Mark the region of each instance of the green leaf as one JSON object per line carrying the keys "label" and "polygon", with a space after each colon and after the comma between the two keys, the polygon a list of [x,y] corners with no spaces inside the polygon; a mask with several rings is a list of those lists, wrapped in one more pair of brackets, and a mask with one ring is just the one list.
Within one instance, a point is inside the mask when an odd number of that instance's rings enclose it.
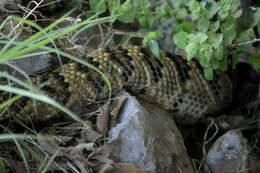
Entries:
{"label": "green leaf", "polygon": [[198,2],[194,0],[192,0],[189,4],[189,10],[190,10],[192,14],[191,13],[191,17],[193,21],[199,18],[200,12],[200,6]]}
{"label": "green leaf", "polygon": [[225,30],[221,33],[223,33],[223,42],[224,46],[226,46],[232,43],[235,38],[236,38],[237,32],[233,29],[228,29],[230,30]]}
{"label": "green leaf", "polygon": [[172,35],[174,35],[182,31],[184,31],[182,26],[180,25],[178,25],[172,29]]}
{"label": "green leaf", "polygon": [[221,60],[213,59],[212,62],[213,66],[213,70],[217,70],[226,71],[227,69],[227,60],[228,59],[224,58]]}
{"label": "green leaf", "polygon": [[138,37],[144,37],[148,35],[149,34],[149,30],[145,28],[142,28],[138,30],[136,34],[137,34]]}
{"label": "green leaf", "polygon": [[144,16],[140,16],[139,18],[138,16],[138,21],[141,26],[143,27],[147,27],[147,18]]}
{"label": "green leaf", "polygon": [[143,46],[146,46],[148,44],[150,46],[149,44],[154,44],[156,43],[152,43],[150,42],[154,42],[150,40],[156,40],[161,34],[161,30],[157,30],[159,31],[153,32],[152,31],[148,32],[148,34],[144,37],[143,42]]}
{"label": "green leaf", "polygon": [[220,22],[218,21],[217,21],[212,24],[210,24],[209,28],[210,32],[214,33],[218,30],[220,26]]}
{"label": "green leaf", "polygon": [[240,33],[236,41],[238,43],[246,42],[252,40],[256,38],[255,33],[254,35],[254,30],[251,28],[248,29]]}
{"label": "green leaf", "polygon": [[200,54],[199,61],[200,63],[203,68],[205,68],[209,66],[208,58],[205,56],[201,56]]}
{"label": "green leaf", "polygon": [[[234,70],[237,64],[238,64],[239,56],[235,53],[233,53],[232,56],[232,67]],[[250,62],[250,59],[249,60]]]}
{"label": "green leaf", "polygon": [[200,15],[198,11],[197,13],[192,13],[191,16],[192,21],[194,21],[198,19]]}
{"label": "green leaf", "polygon": [[206,78],[206,79],[211,80],[213,79],[213,68],[211,67],[207,67],[209,68],[204,68],[204,74]]}
{"label": "green leaf", "polygon": [[200,5],[197,1],[193,0],[189,3],[189,10],[193,13],[199,12],[200,10]]}
{"label": "green leaf", "polygon": [[177,12],[175,16],[175,17],[177,20],[181,20],[181,21],[186,19],[187,13],[187,12],[185,8],[179,8],[181,9],[177,10]]}
{"label": "green leaf", "polygon": [[112,38],[106,45],[108,47],[110,47],[115,46],[115,42]]}
{"label": "green leaf", "polygon": [[249,61],[253,66],[259,70],[260,70],[260,57],[253,57],[249,59]]}
{"label": "green leaf", "polygon": [[205,17],[200,17],[198,21],[198,30],[202,32],[207,32],[209,25],[209,20]]}
{"label": "green leaf", "polygon": [[183,22],[182,24],[178,25],[177,26],[173,28],[172,33],[172,35],[174,35],[178,33],[179,32],[183,31],[187,33],[189,33],[193,30],[195,29],[195,24],[188,22]]}
{"label": "green leaf", "polygon": [[252,54],[252,50],[256,49],[255,48],[253,45],[249,44],[248,45],[244,45],[237,48],[236,51],[244,52],[245,53]]}
{"label": "green leaf", "polygon": [[241,3],[240,2],[242,1],[235,0],[231,0],[230,5],[231,3],[230,10],[232,14],[233,14],[239,10],[237,9],[241,7]]}
{"label": "green leaf", "polygon": [[149,32],[147,36],[145,37],[149,40],[153,40],[151,39],[156,40],[159,35],[159,33],[157,32]]}
{"label": "green leaf", "polygon": [[228,16],[229,18],[229,14],[232,12],[230,12],[231,10],[231,3],[233,3],[229,0],[222,0],[224,1],[220,1],[217,3],[217,7],[219,10],[218,14],[218,18],[220,21],[224,21]]}
{"label": "green leaf", "polygon": [[124,35],[120,40],[120,45],[127,45],[130,39],[131,39],[131,35]]}
{"label": "green leaf", "polygon": [[202,32],[199,32],[196,34],[199,40],[200,44],[204,42],[208,39],[208,35]]}
{"label": "green leaf", "polygon": [[142,9],[148,9],[151,5],[151,4],[150,0],[134,0],[132,1],[135,8]]}
{"label": "green leaf", "polygon": [[214,1],[209,1],[211,2],[207,4],[209,4],[208,10],[206,10],[207,16],[205,16],[209,19],[213,18],[213,16],[217,13],[219,9],[217,7],[217,3]]}
{"label": "green leaf", "polygon": [[259,36],[260,34],[260,21],[257,25],[257,32]]}
{"label": "green leaf", "polygon": [[90,5],[91,11],[97,14],[98,14],[102,13],[106,11],[106,5],[104,0],[90,0]]}
{"label": "green leaf", "polygon": [[218,13],[218,18],[220,21],[224,21],[228,16],[229,15],[228,11],[224,11],[223,9],[223,11]]}
{"label": "green leaf", "polygon": [[248,28],[252,28],[257,25],[260,21],[260,7],[257,7],[255,12],[249,13],[249,18],[248,16],[249,20]]}
{"label": "green leaf", "polygon": [[171,18],[171,14],[172,12],[171,11],[172,9],[167,2],[164,2],[163,4],[156,8],[156,11],[160,17],[165,18]]}
{"label": "green leaf", "polygon": [[174,8],[178,10],[183,3],[184,0],[172,0],[170,1],[171,3],[174,7]]}
{"label": "green leaf", "polygon": [[[224,71],[225,71],[229,68],[228,67],[227,63],[228,64],[227,62],[227,58],[223,58],[221,61],[217,61],[219,62],[219,66],[218,69]],[[225,53],[224,56],[226,56]]]}
{"label": "green leaf", "polygon": [[236,11],[233,16],[236,20],[237,19],[241,17],[242,15],[242,9],[241,9],[237,11]]}
{"label": "green leaf", "polygon": [[189,35],[188,36],[188,40],[189,40],[188,44],[185,49],[185,51],[187,54],[187,59],[190,60],[196,56],[197,56],[197,53],[199,49],[199,40],[196,35],[192,34],[191,34]]}
{"label": "green leaf", "polygon": [[[118,13],[118,9],[120,9],[121,3],[120,5],[120,0],[107,0],[108,5],[108,9],[109,9],[111,15],[114,15],[117,11]],[[95,1],[99,1],[97,0],[92,0]]]}
{"label": "green leaf", "polygon": [[134,21],[136,14],[136,10],[132,3],[131,4],[131,0],[128,0],[124,2],[124,3],[119,10],[119,14],[123,14],[119,16],[118,19],[120,21],[124,23],[130,23],[134,22]]}
{"label": "green leaf", "polygon": [[218,48],[215,48],[217,49],[213,52],[215,53],[215,57],[219,60],[222,60],[224,55],[224,47],[222,43],[221,46],[220,44]]}
{"label": "green leaf", "polygon": [[159,49],[160,51],[157,41],[152,39],[153,40],[149,40],[149,46],[153,54],[153,56],[154,54],[156,58],[160,60],[162,60],[160,56],[160,52]]}
{"label": "green leaf", "polygon": [[175,27],[180,26],[181,26],[183,30],[184,31],[188,33],[189,33],[193,30],[195,29],[195,24],[194,24],[190,22],[184,22],[180,25],[178,25]]}
{"label": "green leaf", "polygon": [[154,16],[142,16],[138,18],[138,21],[142,27],[147,28],[152,28],[152,26],[154,22],[155,19]]}
{"label": "green leaf", "polygon": [[232,17],[228,18],[226,19],[228,20],[223,21],[223,23],[221,25],[221,30],[226,30],[235,29],[236,28],[238,23],[239,23],[238,20]]}
{"label": "green leaf", "polygon": [[191,16],[192,21],[193,21],[197,20],[200,16],[199,12],[195,13],[192,13]]}
{"label": "green leaf", "polygon": [[173,36],[173,39],[176,45],[180,48],[185,49],[187,45],[188,38],[188,34],[185,32],[180,32],[176,34]]}
{"label": "green leaf", "polygon": [[223,40],[223,34],[219,33],[215,34],[214,34],[210,36],[210,40],[214,48],[216,49],[222,44]]}
{"label": "green leaf", "polygon": [[201,59],[202,58],[204,62],[205,63],[206,63],[205,65],[210,63],[210,62],[213,57],[213,51],[212,47],[208,44],[202,44],[200,47],[199,54]]}

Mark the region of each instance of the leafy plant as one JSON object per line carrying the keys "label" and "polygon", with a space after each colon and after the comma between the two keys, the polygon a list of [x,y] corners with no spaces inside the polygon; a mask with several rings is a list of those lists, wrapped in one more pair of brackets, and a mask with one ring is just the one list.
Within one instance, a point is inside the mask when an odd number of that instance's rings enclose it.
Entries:
{"label": "leafy plant", "polygon": [[[139,0],[127,0],[122,3],[118,0],[97,1],[95,0],[90,0],[91,11],[98,14],[106,12],[107,8],[111,15],[117,15],[112,22],[118,20],[124,23],[129,23],[138,22],[141,29],[135,34],[124,37],[124,40],[129,40],[129,38],[138,36],[143,38],[143,46],[149,46],[154,55],[159,58],[159,48],[157,40],[163,33],[164,31],[154,29],[153,26],[157,24],[161,21],[173,18],[176,20],[176,27],[172,28],[173,40],[176,45],[185,51],[188,61],[196,57],[204,69],[205,75],[208,79],[212,79],[214,70],[227,70],[227,60],[229,55],[233,55],[234,64],[238,63],[236,56],[238,52],[248,52],[250,53],[253,47],[251,44],[240,46],[238,44],[252,40],[253,40],[260,31],[260,25],[259,21],[260,17],[260,8],[256,8],[253,12],[251,9],[247,26],[241,24],[242,9],[239,0],[221,0],[217,1],[213,0],[204,0],[200,2],[193,0],[172,0],[168,3],[167,1]],[[256,64],[257,60],[249,60],[258,68],[260,65]],[[257,28],[257,33],[255,33],[254,28]],[[252,55],[252,59],[254,57],[257,55]]]}
{"label": "leafy plant", "polygon": [[[240,21],[240,17],[242,16],[242,10],[240,7],[240,1],[235,0],[207,1],[201,1],[200,3],[194,0],[190,0],[187,5],[183,4],[184,7],[191,16],[192,23],[197,23],[197,27],[190,31],[182,30],[173,35],[173,39],[177,46],[185,50],[188,60],[189,60],[198,56],[200,63],[204,69],[205,75],[208,79],[212,79],[212,73],[214,69],[227,70],[227,59],[230,54],[233,54],[233,60],[235,65],[237,62],[236,56],[239,51],[248,52],[254,48],[250,44],[240,47],[236,45],[242,42],[247,42],[256,38],[253,28],[259,24],[260,15],[259,14],[260,10],[258,7],[255,12],[251,12],[252,21],[248,21],[248,26],[244,26]],[[187,21],[184,20],[179,22],[182,23]],[[231,47],[235,49],[231,51]]]}

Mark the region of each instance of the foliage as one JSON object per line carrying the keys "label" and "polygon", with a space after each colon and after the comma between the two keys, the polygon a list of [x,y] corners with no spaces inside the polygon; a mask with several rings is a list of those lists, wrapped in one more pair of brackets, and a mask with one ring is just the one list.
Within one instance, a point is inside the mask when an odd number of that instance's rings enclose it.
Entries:
{"label": "foliage", "polygon": [[[256,38],[256,34],[260,34],[260,7],[250,11],[250,15],[246,25],[241,24],[242,10],[240,6],[240,1],[236,0],[221,0],[217,1],[213,0],[204,0],[200,2],[193,0],[170,0],[170,2],[165,1],[145,0],[127,0],[122,2],[119,0],[102,0],[98,1],[94,0],[90,0],[91,11],[98,14],[106,12],[107,8],[111,15],[119,15],[114,19],[126,23],[138,22],[141,28],[137,33],[137,35],[142,37],[144,46],[149,46],[154,54],[159,58],[159,48],[156,40],[162,35],[163,31],[154,29],[153,26],[163,20],[174,18],[177,24],[172,30],[173,41],[177,46],[185,51],[188,61],[199,56],[199,61],[204,69],[205,74],[208,79],[212,79],[213,70],[218,69],[223,70],[227,70],[227,59],[230,54],[234,55],[233,59],[235,65],[237,60],[236,55],[239,52],[250,52],[253,46],[249,44],[245,46],[235,46],[239,43],[249,41]],[[255,66],[259,67],[258,61],[253,60]],[[254,28],[257,28],[257,33],[255,33]],[[128,35],[128,37],[137,36],[135,35]],[[235,48],[231,52],[230,48]],[[254,58],[255,55],[250,55]]]}
{"label": "foliage", "polygon": [[[194,0],[190,0],[187,4],[182,4],[182,6],[190,15],[192,23],[197,23],[196,28],[190,31],[186,31],[181,28],[174,34],[173,39],[177,46],[184,49],[187,55],[187,59],[189,60],[199,55],[199,60],[204,69],[205,74],[208,79],[212,79],[212,71],[216,69],[225,70],[227,69],[227,59],[230,54],[233,54],[233,61],[237,61],[236,55],[239,51],[248,52],[254,47],[252,45],[248,45],[240,47],[235,47],[239,43],[249,41],[254,39],[256,36],[253,29],[259,23],[260,15],[259,16],[260,9],[256,9],[256,11],[252,12],[252,20],[247,22],[249,22],[247,27],[241,24],[242,9],[240,7],[240,1],[235,0],[207,1],[198,2]],[[178,23],[181,24],[187,20],[179,20]],[[230,47],[234,48],[231,53]]]}

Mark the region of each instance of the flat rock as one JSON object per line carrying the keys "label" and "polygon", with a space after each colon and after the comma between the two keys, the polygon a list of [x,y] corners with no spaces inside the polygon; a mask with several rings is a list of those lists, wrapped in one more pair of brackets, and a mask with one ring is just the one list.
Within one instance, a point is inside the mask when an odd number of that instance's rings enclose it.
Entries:
{"label": "flat rock", "polygon": [[193,168],[192,163],[187,153],[184,145],[183,138],[174,121],[170,113],[154,105],[140,101],[133,97],[129,96],[129,98],[121,109],[119,123],[109,131],[110,142],[112,149],[111,155],[114,161],[118,162],[133,163],[139,167],[151,172],[162,173],[188,172],[191,173],[195,172]]}
{"label": "flat rock", "polygon": [[[46,69],[50,64],[49,65],[50,57],[52,57],[48,54],[43,54],[41,55],[33,56],[26,58],[22,59],[18,59],[10,61],[7,63],[14,65],[19,68],[27,74],[29,75],[33,75],[42,70]],[[14,76],[19,78],[23,78],[24,76],[17,71],[15,70],[11,67],[7,65],[3,64],[1,64],[0,67],[0,71],[5,71]],[[34,53],[39,52],[44,50],[36,49],[38,50],[33,51]]]}

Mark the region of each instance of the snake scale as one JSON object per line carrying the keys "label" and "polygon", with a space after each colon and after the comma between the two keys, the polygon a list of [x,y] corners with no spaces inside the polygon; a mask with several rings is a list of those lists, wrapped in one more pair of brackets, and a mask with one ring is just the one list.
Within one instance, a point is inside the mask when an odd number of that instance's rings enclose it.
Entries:
{"label": "snake scale", "polygon": [[[208,114],[213,114],[225,107],[232,101],[232,84],[229,78],[222,72],[216,71],[214,75],[214,79],[209,81],[204,78],[203,70],[196,60],[187,61],[184,57],[172,55],[160,50],[160,56],[162,60],[158,60],[149,49],[138,46],[126,45],[128,46],[117,46],[109,48],[98,49],[88,54],[84,59],[87,62],[98,68],[107,76],[111,83],[113,93],[120,92],[124,87],[139,97],[149,102],[154,103],[167,110],[171,111],[174,117],[178,122],[186,124],[195,122],[199,119]],[[46,82],[48,84],[40,89],[50,97],[72,110],[75,106],[79,107],[89,105],[92,101],[103,100],[107,98],[109,94],[109,89],[106,83],[98,73],[91,69],[79,63],[67,63],[56,69],[37,76],[32,79],[36,85]],[[28,98],[23,98],[10,106],[10,108],[16,117],[25,122],[29,119],[36,122],[48,120],[59,116],[60,112],[54,107],[39,101],[34,102]],[[8,115],[3,112],[0,119],[5,119]]]}

